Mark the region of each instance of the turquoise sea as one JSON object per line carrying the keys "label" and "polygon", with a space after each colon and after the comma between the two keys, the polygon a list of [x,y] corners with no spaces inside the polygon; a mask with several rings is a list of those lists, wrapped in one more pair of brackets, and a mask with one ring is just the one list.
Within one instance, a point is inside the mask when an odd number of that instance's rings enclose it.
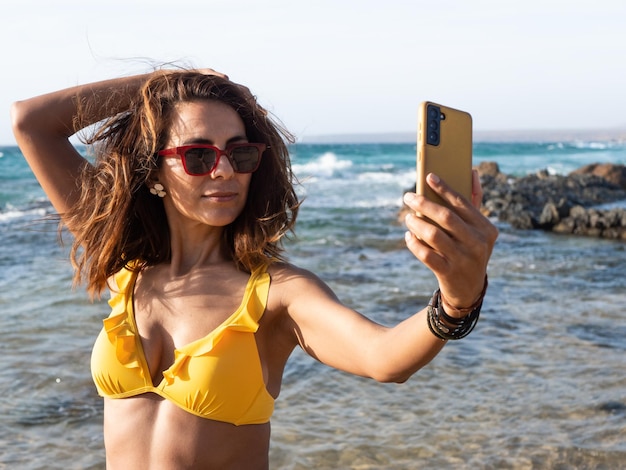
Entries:
{"label": "turquoise sea", "polygon": [[[431,364],[404,384],[380,384],[330,369],[297,350],[290,360],[272,424],[271,465],[272,469],[626,469],[626,243],[522,231],[497,223],[501,233],[490,264],[490,287],[479,325],[468,339],[448,345]],[[67,248],[58,245],[56,224],[42,220],[53,211],[16,147],[0,147],[0,469],[103,469],[102,405],[89,375],[90,348],[109,310],[104,302],[90,303],[82,290],[72,290]],[[403,248],[403,228],[396,220],[403,193],[415,180],[415,144],[369,144],[298,144],[292,147],[293,168],[301,181],[300,194],[306,198],[297,224],[297,237],[287,243],[291,261],[312,270],[328,282],[344,302],[383,324],[395,324],[424,306],[435,287],[434,276]],[[563,174],[590,162],[626,163],[626,143],[603,141],[556,142],[476,142],[475,161],[496,161],[505,173],[520,175],[544,169]]]}

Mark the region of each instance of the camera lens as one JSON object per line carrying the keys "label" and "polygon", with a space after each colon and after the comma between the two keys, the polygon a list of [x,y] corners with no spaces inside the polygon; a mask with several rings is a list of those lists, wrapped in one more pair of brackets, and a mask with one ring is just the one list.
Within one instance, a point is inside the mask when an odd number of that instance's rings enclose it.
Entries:
{"label": "camera lens", "polygon": [[430,131],[428,135],[430,143],[431,142],[438,142],[439,136],[437,132],[433,131]]}
{"label": "camera lens", "polygon": [[435,120],[429,120],[428,127],[433,130],[437,130],[439,126],[437,121]]}
{"label": "camera lens", "polygon": [[439,111],[437,111],[437,109],[433,107],[429,107],[431,108],[428,108],[428,117],[432,119],[437,119],[439,116]]}

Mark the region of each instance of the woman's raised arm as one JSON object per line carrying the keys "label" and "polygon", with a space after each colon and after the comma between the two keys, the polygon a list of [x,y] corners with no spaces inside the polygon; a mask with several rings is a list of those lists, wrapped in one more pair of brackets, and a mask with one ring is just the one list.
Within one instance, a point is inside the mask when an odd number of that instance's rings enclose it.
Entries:
{"label": "woman's raised arm", "polygon": [[[148,75],[139,75],[131,77],[109,80],[69,88],[14,103],[11,108],[12,126],[17,143],[35,175],[56,210],[61,214],[74,204],[78,196],[76,190],[79,186],[78,181],[83,166],[88,164],[69,141],[69,137],[81,129],[129,108],[132,94],[136,94]],[[86,111],[78,122],[79,109]]]}

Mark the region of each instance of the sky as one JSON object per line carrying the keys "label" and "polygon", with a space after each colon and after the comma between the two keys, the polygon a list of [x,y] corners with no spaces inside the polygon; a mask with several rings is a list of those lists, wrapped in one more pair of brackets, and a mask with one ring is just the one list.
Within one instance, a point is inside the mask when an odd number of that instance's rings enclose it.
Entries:
{"label": "sky", "polygon": [[83,83],[145,72],[163,63],[212,68],[249,87],[262,103],[300,140],[321,135],[415,132],[419,102],[429,100],[471,112],[476,131],[626,128],[626,2],[622,0],[240,0],[109,0],[105,2],[24,0],[4,0],[0,6],[0,39],[3,61],[0,100],[0,145],[14,145],[8,109],[13,101]]}

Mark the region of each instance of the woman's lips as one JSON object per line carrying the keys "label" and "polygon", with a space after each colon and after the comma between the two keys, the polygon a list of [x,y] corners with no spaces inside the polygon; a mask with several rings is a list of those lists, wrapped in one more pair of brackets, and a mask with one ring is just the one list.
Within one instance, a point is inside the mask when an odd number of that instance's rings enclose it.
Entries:
{"label": "woman's lips", "polygon": [[220,202],[226,202],[234,199],[238,196],[236,192],[226,191],[221,191],[215,192],[204,194],[203,197]]}

